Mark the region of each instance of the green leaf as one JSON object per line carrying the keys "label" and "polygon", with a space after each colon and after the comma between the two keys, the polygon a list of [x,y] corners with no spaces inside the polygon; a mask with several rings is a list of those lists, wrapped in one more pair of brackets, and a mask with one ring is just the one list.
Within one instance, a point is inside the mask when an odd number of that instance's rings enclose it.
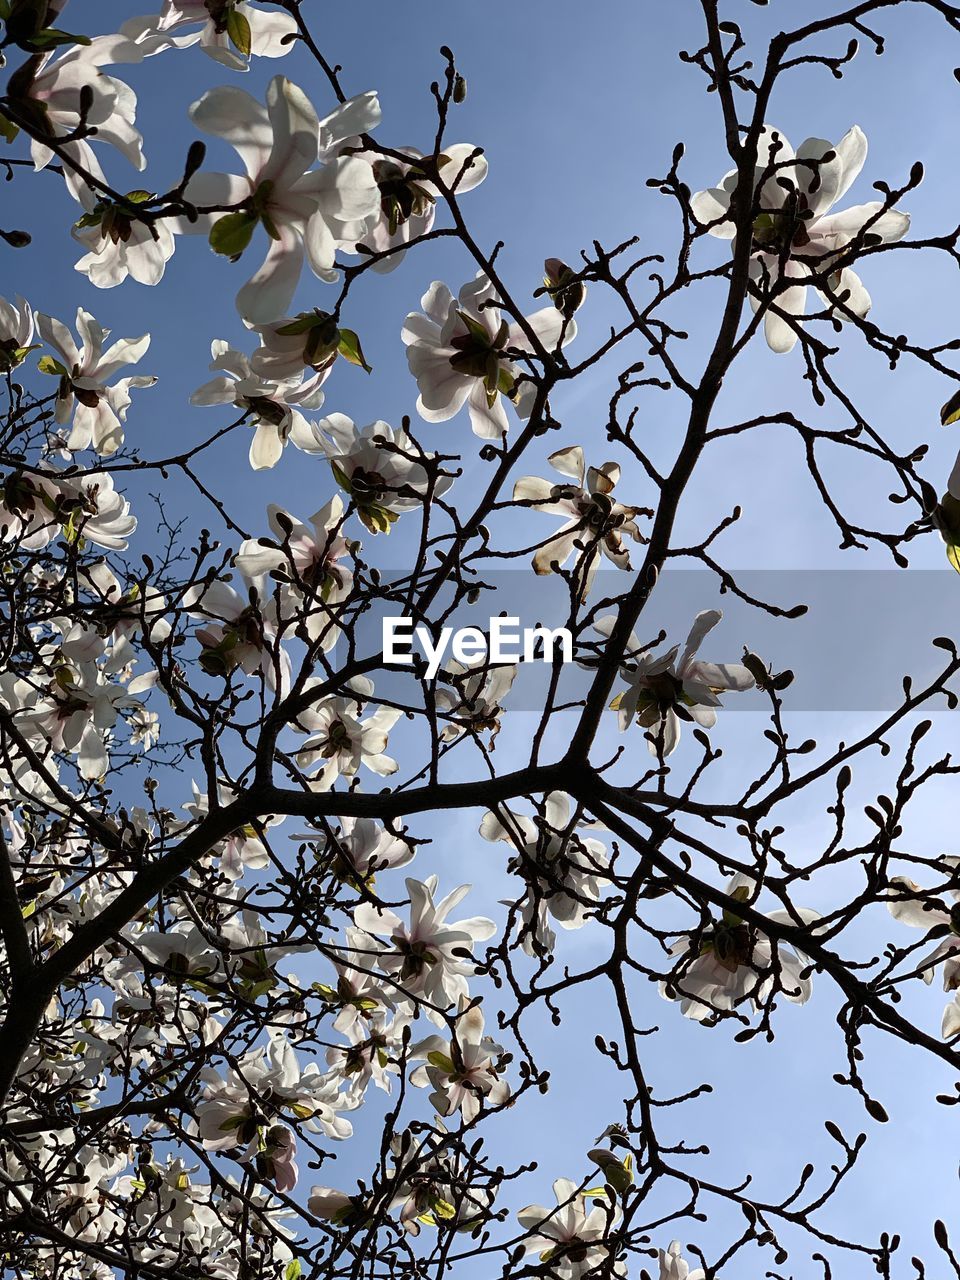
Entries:
{"label": "green leaf", "polygon": [[64,44],[75,44],[88,46],[92,44],[91,38],[83,35],[78,35],[54,28],[46,28],[37,33],[34,37],[24,41],[22,43],[32,49],[43,52]]}
{"label": "green leaf", "polygon": [[10,15],[11,8],[10,7],[10,0],[0,0],[0,20],[6,20]]}
{"label": "green leaf", "polygon": [[338,349],[339,353],[349,362],[360,367],[369,373],[373,371],[364,356],[358,335],[354,331],[341,328]]}
{"label": "green leaf", "polygon": [[439,1051],[432,1051],[427,1055],[427,1059],[430,1064],[442,1070],[449,1075],[455,1074],[455,1067],[450,1057]]}
{"label": "green leaf", "polygon": [[38,360],[38,370],[42,373],[59,377],[63,377],[68,376],[68,372],[64,365],[51,356],[45,355]]}
{"label": "green leaf", "polygon": [[943,406],[940,412],[940,417],[941,425],[945,426],[953,424],[960,419],[960,391],[957,391]]}
{"label": "green leaf", "polygon": [[948,561],[955,570],[960,574],[960,545],[952,542],[947,544],[946,553]]}
{"label": "green leaf", "polygon": [[[298,336],[305,333],[321,321],[321,317],[315,312],[302,313],[294,320],[276,329],[277,334],[283,336]],[[328,319],[324,315],[322,319]]]}
{"label": "green leaf", "polygon": [[[228,13],[226,25],[227,34],[232,43],[239,53],[245,57],[251,56],[251,29],[248,19],[236,9],[231,9]],[[287,1280],[291,1280],[288,1275]]]}
{"label": "green leaf", "polygon": [[218,254],[229,257],[231,261],[237,261],[250,243],[258,221],[257,215],[246,212],[237,212],[226,215],[216,221],[209,232],[209,242],[212,249]]}
{"label": "green leaf", "polygon": [[0,115],[0,136],[8,143],[12,143],[16,138],[20,131],[18,126],[1,114]]}
{"label": "green leaf", "polygon": [[140,189],[134,189],[125,193],[125,200],[134,204],[140,204],[148,202],[155,198],[155,194],[146,190]]}

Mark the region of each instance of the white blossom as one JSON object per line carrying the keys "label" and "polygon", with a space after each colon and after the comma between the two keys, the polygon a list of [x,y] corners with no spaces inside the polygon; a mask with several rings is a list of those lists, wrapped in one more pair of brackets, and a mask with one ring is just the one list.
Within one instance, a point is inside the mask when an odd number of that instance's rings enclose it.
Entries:
{"label": "white blossom", "polygon": [[286,55],[294,46],[297,24],[290,14],[263,8],[246,0],[165,0],[159,15],[130,19],[123,24],[120,32],[144,47],[144,56],[149,57],[169,49],[185,49],[196,45],[217,62],[233,70],[244,72],[249,70],[251,57],[279,58]]}
{"label": "white blossom", "polygon": [[380,968],[394,979],[405,992],[422,997],[433,1005],[427,1015],[443,1026],[439,1012],[468,994],[467,977],[475,967],[463,954],[470,952],[475,944],[491,937],[495,931],[495,922],[483,917],[473,917],[447,923],[447,917],[469,892],[470,885],[461,885],[436,904],[434,900],[439,878],[431,875],[423,882],[408,877],[405,882],[410,903],[408,924],[391,909],[380,909],[369,903],[361,903],[354,912],[354,924],[377,945],[377,935],[386,935],[389,941],[379,943],[376,961]]}
{"label": "white blossom", "polygon": [[551,574],[556,566],[562,567],[574,551],[578,551],[578,577],[582,582],[580,597],[585,600],[602,557],[606,557],[619,569],[630,569],[630,556],[623,537],[639,542],[641,537],[636,521],[641,509],[619,503],[610,496],[620,477],[620,466],[610,461],[599,467],[586,469],[582,447],[573,445],[553,453],[547,460],[559,473],[570,478],[574,483],[556,483],[533,476],[522,477],[514,486],[514,501],[528,503],[536,510],[565,517],[566,522],[555,536],[538,548],[531,562],[537,575]]}
{"label": "white blossom", "polygon": [[436,455],[419,450],[406,431],[379,420],[359,429],[346,414],[334,413],[313,425],[314,439],[329,460],[336,480],[348,494],[363,524],[371,533],[387,532],[401,514],[424,506],[431,494],[434,499],[448,492],[454,477],[435,468],[433,483],[425,465]]}
{"label": "white blossom", "polygon": [[385,754],[389,732],[402,713],[397,709],[382,705],[364,720],[360,720],[365,702],[373,695],[373,684],[363,676],[351,681],[354,697],[336,696],[324,698],[298,714],[296,727],[308,735],[306,743],[297,753],[298,766],[307,772],[321,771],[311,786],[320,791],[329,790],[339,776],[354,777],[362,764],[380,776],[389,776],[398,770],[397,762]]}
{"label": "white blossom", "polygon": [[[729,906],[705,931],[680,938],[669,950],[677,961],[669,979],[660,983],[660,993],[665,999],[679,1000],[684,1016],[701,1022],[747,1001],[758,1008],[775,990],[792,1003],[803,1004],[810,998],[813,980],[805,972],[810,962],[803,954],[775,941]],[[771,922],[797,927],[813,924],[820,917],[806,908],[766,913]],[[751,903],[754,893],[754,881],[739,872],[726,886],[725,893],[734,903]]]}
{"label": "white blossom", "polygon": [[[848,266],[832,270],[850,245],[891,244],[903,239],[909,228],[910,216],[875,200],[832,214],[833,207],[847,192],[863,168],[867,153],[867,140],[859,126],[853,126],[836,145],[823,139],[809,138],[795,152],[781,132],[767,124],[760,135],[754,185],[756,203],[750,273],[758,292],[750,297],[755,311],[768,297],[774,308],[764,314],[764,330],[769,347],[780,354],[792,350],[798,338],[796,322],[806,314],[808,283],[812,276],[828,275],[828,290],[817,289],[825,307],[841,318],[867,316],[872,300],[855,271]],[[713,235],[725,240],[736,237],[730,203],[738,181],[736,169],[726,174],[718,187],[696,193],[690,201],[695,218]]]}
{"label": "white blossom", "polygon": [[[417,403],[418,413],[429,422],[448,421],[467,403],[473,433],[484,438],[501,438],[508,430],[508,421],[501,397],[512,398],[521,416],[529,416],[533,405],[533,382],[518,383],[520,371],[509,353],[530,353],[531,345],[521,326],[503,321],[494,287],[482,272],[462,288],[457,299],[443,283],[435,281],[421,299],[422,313],[409,313],[402,329],[409,368],[417,381],[420,394]],[[547,353],[568,342],[577,334],[574,321],[566,321],[552,305],[527,316],[527,323]]]}
{"label": "white blossom", "polygon": [[[716,722],[716,708],[721,705],[718,695],[726,691],[743,691],[755,686],[754,677],[744,665],[733,663],[718,664],[705,662],[696,656],[703,639],[723,617],[719,610],[704,610],[696,616],[682,652],[677,645],[658,657],[643,649],[635,634],[631,633],[620,674],[627,681],[627,689],[618,695],[610,706],[618,711],[620,730],[625,731],[634,720],[647,730],[647,741],[651,754],[667,757],[677,748],[681,734],[681,719],[692,721],[704,728],[712,728]],[[595,628],[601,635],[609,637],[617,620],[611,616],[599,620]]]}
{"label": "white blossom", "polygon": [[484,1033],[484,1017],[479,1004],[470,1005],[467,999],[461,996],[453,1037],[448,1040],[436,1035],[431,1036],[414,1046],[410,1055],[412,1060],[424,1059],[426,1063],[411,1074],[410,1082],[418,1087],[432,1086],[431,1103],[441,1115],[448,1116],[459,1110],[466,1124],[479,1116],[481,1097],[491,1106],[503,1105],[511,1095],[509,1085],[500,1076],[500,1064],[504,1048]]}
{"label": "white blossom", "polygon": [[[552,1183],[558,1206],[551,1208],[540,1205],[531,1205],[519,1211],[518,1218],[525,1231],[532,1233],[525,1242],[526,1253],[538,1253],[542,1262],[550,1264],[548,1274],[563,1280],[579,1280],[590,1273],[609,1257],[609,1248],[604,1241],[617,1214],[614,1207],[596,1203],[587,1211],[584,1193],[570,1179],[560,1178]],[[612,1275],[626,1275],[626,1265],[621,1261],[612,1264]]]}
{"label": "white blossom", "polygon": [[104,343],[110,332],[81,307],[77,311],[76,328],[82,344],[79,348],[66,325],[48,314],[38,314],[37,325],[44,342],[55,349],[61,359],[42,357],[41,370],[59,378],[55,416],[59,424],[73,423],[66,447],[71,450],[93,448],[99,455],[110,455],[120,447],[124,438],[123,423],[131,402],[130,389],[154,386],[157,377],[146,375],[127,376],[111,384],[111,380],[125,366],[138,362],[150,346],[150,335],[117,340],[104,351]]}
{"label": "white blossom", "polygon": [[215,339],[211,345],[212,362],[209,369],[219,374],[193,393],[190,403],[197,406],[232,405],[247,414],[255,430],[249,453],[250,466],[255,470],[273,467],[279,461],[288,440],[299,448],[315,452],[316,445],[313,432],[302,411],[316,409],[322,404],[324,396],[321,386],[327,376],[324,372],[304,381],[301,374],[278,382],[262,378],[253,372],[248,358],[223,340]]}
{"label": "white blossom", "polygon": [[[244,251],[258,225],[263,225],[270,243],[265,261],[238,293],[237,304],[242,316],[253,324],[271,323],[288,311],[306,257],[315,274],[329,279],[339,242],[378,214],[378,192],[369,166],[353,157],[326,156],[321,144],[330,139],[342,141],[341,129],[361,120],[363,131],[375,126],[380,115],[375,95],[364,95],[342,105],[321,122],[303,90],[279,75],[269,83],[265,106],[237,87],[212,88],[190,108],[192,121],[202,130],[235,146],[246,169],[243,175],[201,172],[190,179],[185,197],[198,206],[243,204],[243,210],[214,217],[213,228],[206,218],[180,223],[181,231],[208,231],[217,249],[234,258]],[[312,170],[319,157],[324,161],[320,169]]]}

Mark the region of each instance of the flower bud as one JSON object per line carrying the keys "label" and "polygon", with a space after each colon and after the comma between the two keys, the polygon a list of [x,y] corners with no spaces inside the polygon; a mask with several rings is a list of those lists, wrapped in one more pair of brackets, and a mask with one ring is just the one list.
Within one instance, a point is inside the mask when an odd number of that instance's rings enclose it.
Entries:
{"label": "flower bud", "polygon": [[586,285],[581,281],[575,279],[574,271],[559,258],[547,258],[544,264],[544,283],[555,307],[568,320],[582,306],[586,296]]}

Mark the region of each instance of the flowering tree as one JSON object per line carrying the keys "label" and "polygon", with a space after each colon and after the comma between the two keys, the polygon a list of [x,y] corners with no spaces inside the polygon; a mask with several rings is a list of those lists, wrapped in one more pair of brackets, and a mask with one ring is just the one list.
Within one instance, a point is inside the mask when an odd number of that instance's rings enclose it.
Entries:
{"label": "flowering tree", "polygon": [[[839,1030],[820,1050],[870,1129],[888,1118],[864,1053],[893,1040],[960,1073],[960,859],[914,851],[905,826],[918,796],[958,771],[930,746],[925,708],[956,705],[957,645],[942,638],[936,674],[854,741],[798,741],[790,716],[790,674],[750,649],[750,616],[798,617],[803,609],[753,597],[721,558],[740,506],[686,547],[673,532],[690,481],[730,439],[783,427],[845,548],[876,547],[903,568],[911,541],[937,533],[960,570],[960,477],[922,476],[925,447],[894,449],[844,384],[844,353],[856,342],[894,369],[917,362],[944,378],[944,424],[960,418],[953,340],[927,346],[872,321],[866,280],[879,257],[919,250],[960,263],[960,226],[912,240],[908,208],[920,165],[860,196],[871,167],[863,130],[791,146],[773,115],[782,81],[843,76],[862,38],[880,53],[893,0],[822,9],[755,50],[714,0],[688,16],[701,44],[682,55],[711,90],[726,141],[725,177],[685,172],[683,146],[650,186],[673,202],[674,240],[655,255],[603,240],[512,279],[467,221],[495,156],[457,133],[467,83],[451,49],[441,49],[433,137],[398,146],[357,57],[327,49],[302,0],[173,0],[114,34],[83,34],[60,0],[0,0],[6,80],[0,100],[1,165],[15,184],[55,182],[90,285],[103,290],[176,274],[181,236],[202,236],[236,276],[208,372],[198,364],[188,451],[135,448],[126,433],[153,388],[148,335],[115,339],[83,305],[72,317],[35,314],[29,298],[0,299],[0,598],[0,990],[0,1244],[5,1274],[40,1280],[121,1276],[207,1280],[470,1275],[548,1278],[824,1274],[866,1264],[884,1276],[960,1273],[946,1226],[935,1223],[930,1261],[901,1259],[896,1225],[872,1239],[835,1226],[866,1139],[826,1122],[835,1153],[819,1166],[798,1152],[785,1187],[758,1170],[715,1171],[694,1127],[710,1083],[652,1079],[646,998],[660,992],[662,1038],[696,1021],[697,1045],[770,1039],[809,1002],[833,1000]],[[548,680],[535,712],[511,709],[525,665],[478,651],[392,661],[369,618],[377,606],[410,620],[435,653],[456,610],[489,636],[502,567],[559,584],[570,653],[541,633]],[[503,1159],[503,1133],[550,1085],[550,1021],[611,1075],[607,1127],[591,1147],[569,1144],[546,1205],[533,1158]],[[437,279],[395,319],[412,377],[406,389],[383,385],[383,421],[353,421],[349,365],[367,371],[362,298],[408,254],[429,265],[439,240],[460,254],[455,289]],[[130,188],[124,168],[146,169],[126,68],[148,60],[161,95],[164,69],[194,44],[209,55],[212,83],[191,106],[181,171],[168,189]],[[746,350],[764,344],[805,378],[812,408],[729,421],[716,406]],[[316,509],[243,511],[200,474],[208,456],[267,472],[297,450],[317,492]],[[659,629],[662,570],[685,558],[746,607],[739,635],[704,607],[684,639]],[[471,859],[507,890],[494,918],[474,913],[423,825],[436,813],[460,814],[475,832]],[[828,450],[884,476],[900,515],[893,527],[867,528],[822,467]],[[129,487],[144,473],[191,487],[195,524],[148,527]],[[711,736],[722,701],[749,691],[768,719],[735,769]],[[601,371],[611,388],[583,446],[556,406],[566,388]],[[235,83],[252,62],[297,54],[305,76],[274,75],[262,101]],[[873,803],[854,801],[854,770],[880,752],[892,781]],[[578,336],[577,322],[606,294],[621,318],[597,344]],[[667,401],[683,427],[655,454],[643,428]],[[701,360],[672,319],[675,301],[696,296]],[[826,811],[824,841],[793,838],[799,807]],[[934,980],[949,994],[940,1028],[913,995]],[[596,1026],[563,1012],[568,995],[596,991]],[[951,34],[960,31],[960,7],[917,0]],[[230,144],[233,167],[215,172],[200,134]],[[390,573],[389,536],[405,530],[410,562]],[[28,229],[3,229],[7,252],[31,253]],[[317,305],[297,312],[293,298],[309,276]]]}

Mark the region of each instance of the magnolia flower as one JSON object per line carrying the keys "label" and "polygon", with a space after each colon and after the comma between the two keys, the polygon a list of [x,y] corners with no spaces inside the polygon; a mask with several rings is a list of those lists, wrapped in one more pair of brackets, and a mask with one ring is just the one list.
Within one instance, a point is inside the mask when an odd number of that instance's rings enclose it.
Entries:
{"label": "magnolia flower", "polygon": [[[246,249],[258,224],[263,226],[271,243],[265,261],[238,293],[237,304],[242,316],[253,324],[269,323],[288,311],[306,257],[315,274],[329,279],[339,241],[365,226],[379,211],[379,194],[369,166],[354,157],[326,156],[321,144],[336,145],[359,120],[363,132],[376,126],[381,115],[375,95],[367,94],[343,104],[322,122],[302,90],[280,75],[268,85],[265,107],[239,88],[221,87],[209,91],[190,108],[191,120],[204,132],[224,139],[236,148],[247,170],[244,175],[199,172],[188,182],[185,197],[195,205],[242,205],[241,209],[216,218],[211,228],[208,218],[178,224],[181,231],[209,231],[213,248],[235,259]],[[319,155],[324,161],[322,169],[310,172]]]}
{"label": "magnolia flower", "polygon": [[93,471],[76,477],[62,478],[50,471],[51,484],[55,485],[52,510],[66,541],[80,545],[86,542],[93,543],[107,550],[119,551],[127,548],[129,538],[137,528],[137,519],[130,514],[130,504],[114,487],[113,477],[108,473]]}
{"label": "magnolia flower", "polygon": [[44,342],[59,353],[61,361],[47,355],[40,360],[40,371],[59,377],[55,415],[58,424],[73,423],[66,447],[72,451],[92,447],[100,455],[113,454],[124,441],[123,422],[131,402],[130,389],[154,386],[157,380],[154,376],[140,375],[123,378],[111,385],[106,385],[122,367],[138,362],[150,346],[150,336],[115,341],[105,352],[102,347],[110,331],[101,327],[95,318],[81,307],[77,311],[76,328],[83,345],[79,348],[65,324],[49,315],[37,314],[37,325]]}
{"label": "magnolia flower", "polygon": [[194,925],[176,930],[142,932],[132,939],[132,946],[148,960],[176,977],[204,978],[212,976],[222,968],[220,954],[210,943],[205,935]]}
{"label": "magnolia flower", "polygon": [[574,479],[574,484],[557,484],[529,475],[516,482],[513,501],[529,503],[542,512],[566,517],[566,522],[555,536],[538,548],[532,562],[537,575],[545,575],[564,565],[574,550],[579,551],[577,571],[582,581],[581,600],[586,598],[602,556],[606,556],[618,569],[630,569],[629,552],[622,542],[625,535],[637,542],[642,539],[635,519],[642,509],[617,503],[609,496],[620,478],[620,467],[612,461],[586,471],[582,447],[572,446],[549,455],[548,462],[561,474]]}
{"label": "magnolia flower", "polygon": [[[75,133],[81,122],[94,130],[92,140],[112,145],[140,171],[146,164],[141,150],[142,138],[135,128],[137,98],[124,82],[103,73],[102,66],[121,63],[135,63],[142,60],[143,51],[127,37],[116,34],[95,37],[86,45],[73,45],[56,57],[47,56],[26,90],[26,95],[42,114],[51,134],[64,137]],[[62,149],[83,168],[100,172],[90,141],[80,139],[61,144]],[[31,139],[30,148],[36,169],[43,169],[56,155],[43,143]],[[67,164],[63,175],[72,193],[79,199],[84,179]],[[81,105],[86,94],[90,108],[82,114]]]}
{"label": "magnolia flower", "polygon": [[361,1199],[334,1188],[314,1185],[311,1189],[311,1194],[307,1201],[308,1211],[315,1216],[338,1225],[351,1226],[360,1225],[368,1215],[368,1210]]}
{"label": "magnolia flower", "polygon": [[[858,275],[848,266],[835,270],[833,266],[856,241],[859,247],[897,242],[907,234],[910,216],[875,200],[834,214],[830,212],[861,173],[867,154],[867,139],[858,126],[853,126],[837,144],[809,137],[795,153],[780,131],[765,125],[760,137],[754,182],[753,241],[750,272],[756,291],[750,294],[754,310],[767,303],[776,308],[765,311],[764,328],[769,347],[779,353],[791,351],[798,338],[796,322],[806,314],[808,281],[814,276],[827,276],[826,286],[815,287],[826,308],[843,320],[849,316],[866,317],[872,302]],[[730,208],[739,177],[735,169],[724,176],[719,186],[694,194],[690,204],[695,217],[713,235],[725,240],[736,237]]]}
{"label": "magnolia flower", "polygon": [[[930,891],[923,891],[917,883],[907,877],[897,876],[891,879],[886,892],[890,914],[901,923],[928,931],[935,929],[945,934],[920,964],[924,981],[928,984],[932,982],[935,969],[943,963],[943,991],[958,992],[960,986],[960,888],[950,889],[955,904],[948,908]],[[949,1039],[960,1031],[960,1004],[956,996],[944,1011],[941,1031],[944,1039]],[[938,860],[952,881],[960,864],[960,857],[944,856]]]}
{"label": "magnolia flower", "polygon": [[122,710],[144,710],[136,695],[148,691],[156,682],[157,672],[153,671],[132,679],[125,685],[108,681],[103,670],[93,662],[77,664],[64,663],[59,666],[45,693],[27,713],[17,719],[23,727],[47,740],[54,750],[76,755],[78,772],[85,780],[96,780],[105,777],[109,763],[107,736],[114,727]]}
{"label": "magnolia flower", "polygon": [[372,886],[376,875],[383,871],[397,869],[410,863],[414,857],[414,848],[400,836],[388,830],[376,819],[346,816],[339,818],[339,830],[327,836],[321,836],[316,832],[301,833],[292,837],[318,845],[317,854],[325,866],[341,879],[348,883]]}
{"label": "magnolia flower", "polygon": [[[719,610],[707,610],[697,614],[678,662],[679,645],[657,657],[642,649],[638,638],[631,632],[626,660],[620,672],[629,686],[610,703],[618,712],[621,731],[625,731],[633,720],[648,730],[647,739],[651,753],[666,758],[677,748],[681,733],[681,719],[691,720],[706,729],[716,724],[716,708],[721,705],[718,695],[725,691],[741,691],[754,687],[754,677],[744,665],[707,663],[696,657],[700,644],[723,617]],[[596,630],[608,638],[617,620],[609,616],[598,621]]]}
{"label": "magnolia flower", "polygon": [[421,451],[404,429],[394,429],[380,420],[360,429],[344,414],[334,413],[313,426],[315,440],[329,459],[335,479],[348,494],[363,524],[371,533],[388,532],[401,513],[413,510],[427,502],[429,496],[438,497],[448,491],[454,478],[436,469],[431,474],[423,464],[434,459],[436,454]]}
{"label": "magnolia flower", "polygon": [[[235,881],[241,878],[245,869],[262,870],[270,864],[269,854],[259,832],[284,822],[283,816],[268,815],[259,819],[256,827],[252,826],[241,827],[216,844],[212,851],[220,858],[220,869],[228,880]],[[192,780],[191,785],[193,799],[182,806],[185,811],[191,815],[191,824],[199,821],[209,813],[209,796]],[[227,783],[218,782],[217,787],[219,807],[225,807],[237,798],[237,791]]]}
{"label": "magnolia flower", "polygon": [[[111,200],[93,189],[85,182],[76,183],[74,192],[85,211],[72,230],[73,238],[88,251],[75,265],[76,270],[86,275],[93,285],[104,290],[114,287],[130,277],[139,283],[150,286],[158,284],[164,275],[165,267],[175,250],[175,240],[170,218],[159,218],[148,221],[137,217],[136,208],[152,197],[145,189],[127,192],[124,202]],[[105,183],[105,178],[95,157],[91,155],[87,168],[91,176]]]}
{"label": "magnolia flower", "polygon": [[354,696],[325,698],[297,716],[296,727],[309,735],[307,741],[297,754],[298,766],[309,772],[320,766],[320,774],[311,785],[318,791],[328,791],[339,776],[354,777],[362,764],[380,776],[388,776],[398,771],[397,762],[384,754],[390,730],[403,713],[397,709],[383,705],[364,721],[359,720],[365,702],[373,693],[373,684],[363,676],[349,682]]}
{"label": "magnolia flower", "polygon": [[340,498],[336,496],[304,524],[273,503],[268,507],[268,520],[276,540],[264,538],[244,540],[233,562],[248,581],[255,582],[269,574],[279,581],[279,614],[281,621],[302,618],[310,639],[325,651],[333,647],[339,635],[337,606],[350,596],[353,582],[352,570],[340,562],[348,555],[350,545],[340,532],[344,521],[344,508]]}
{"label": "magnolia flower", "polygon": [[704,1272],[701,1267],[691,1271],[688,1264],[681,1256],[681,1243],[673,1240],[666,1251],[658,1249],[658,1257],[660,1269],[659,1280],[704,1280]]}
{"label": "magnolia flower", "polygon": [[220,338],[211,343],[211,371],[219,371],[219,375],[201,386],[191,397],[190,403],[197,406],[230,404],[248,414],[255,431],[249,453],[250,466],[255,470],[271,468],[279,461],[288,439],[299,448],[315,452],[316,446],[312,430],[301,410],[318,408],[325,398],[321,387],[327,376],[325,372],[303,381],[301,370],[295,377],[279,381],[263,379],[253,372],[248,357]]}
{"label": "magnolia flower", "polygon": [[248,1051],[236,1067],[230,1067],[224,1079],[210,1066],[201,1072],[205,1092],[197,1107],[196,1116],[199,1135],[206,1150],[218,1151],[247,1147],[240,1159],[249,1160],[256,1154],[264,1127],[278,1117],[289,1115],[305,1121],[307,1129],[323,1133],[329,1138],[342,1140],[352,1135],[352,1125],[338,1113],[351,1105],[334,1078],[321,1074],[316,1062],[310,1062],[302,1072],[295,1052],[290,1042],[277,1032],[271,1033],[268,1047]]}
{"label": "magnolia flower", "polygon": [[475,1188],[469,1185],[465,1163],[442,1148],[447,1128],[438,1116],[431,1127],[433,1132],[420,1137],[409,1130],[393,1136],[390,1145],[398,1167],[389,1171],[398,1180],[390,1208],[400,1208],[399,1221],[404,1231],[415,1238],[423,1225],[448,1231],[472,1231],[490,1217],[489,1210],[495,1198],[495,1192],[489,1188]]}
{"label": "magnolia flower", "polygon": [[60,528],[59,522],[53,514],[58,494],[56,486],[44,477],[36,474],[13,471],[7,474],[0,485],[0,543],[7,542],[15,543],[24,551],[35,551],[43,548],[55,538]]}
{"label": "magnolia flower", "polygon": [[354,924],[373,939],[378,935],[388,935],[389,944],[380,944],[376,959],[379,967],[393,978],[405,992],[421,996],[436,1007],[427,1011],[432,1020],[443,1026],[441,1011],[468,994],[466,976],[472,973],[474,966],[463,955],[471,951],[475,943],[487,940],[495,931],[495,922],[480,916],[447,923],[447,916],[469,892],[470,885],[462,885],[436,904],[433,899],[439,882],[435,875],[422,882],[408,877],[405,882],[410,901],[410,920],[408,925],[392,910],[376,908],[372,903],[361,903],[354,912]]}
{"label": "magnolia flower", "polygon": [[[402,331],[410,371],[417,380],[420,394],[416,405],[421,416],[431,422],[447,421],[467,403],[473,432],[484,438],[501,438],[509,427],[500,394],[512,398],[521,416],[528,416],[532,409],[534,387],[530,381],[518,386],[518,369],[507,352],[531,353],[531,345],[520,325],[503,322],[493,286],[482,273],[462,288],[456,300],[446,285],[435,281],[421,299],[423,313],[409,313]],[[575,321],[566,321],[552,305],[527,316],[527,323],[548,353],[572,340],[576,333]]]}
{"label": "magnolia flower", "polygon": [[207,674],[227,676],[238,667],[247,675],[262,674],[270,687],[286,687],[290,673],[289,656],[276,640],[276,611],[272,601],[261,601],[254,587],[245,599],[225,582],[215,580],[189,587],[183,596],[183,604],[193,617],[209,621],[196,634],[202,646],[200,665]]}
{"label": "magnolia flower", "polygon": [[344,1046],[332,1046],[326,1050],[326,1064],[348,1083],[351,1097],[359,1106],[371,1081],[384,1092],[391,1093],[392,1076],[398,1074],[404,1049],[403,1033],[408,1023],[407,1015],[394,1016],[381,1007],[368,1013],[364,1020],[356,1019],[349,1023],[345,1031],[349,1043]]}
{"label": "magnolia flower", "polygon": [[503,1047],[484,1034],[484,1017],[479,1005],[470,1006],[467,998],[461,995],[453,1038],[448,1041],[434,1034],[414,1046],[410,1054],[411,1060],[425,1059],[426,1064],[411,1073],[410,1082],[417,1087],[433,1086],[430,1102],[442,1116],[448,1116],[459,1110],[465,1123],[469,1123],[479,1115],[481,1097],[492,1106],[503,1105],[511,1095],[509,1085],[499,1077],[500,1062],[504,1052]]}
{"label": "magnolia flower", "polygon": [[230,69],[243,72],[249,70],[251,57],[281,58],[293,48],[298,26],[291,15],[274,10],[268,11],[245,0],[165,0],[160,14],[130,19],[122,25],[120,32],[144,47],[144,57],[150,57],[169,48],[184,49],[198,44],[207,55]]}
{"label": "magnolia flower", "polygon": [[518,670],[517,665],[471,668],[452,660],[444,667],[444,675],[450,686],[438,688],[435,695],[436,708],[447,719],[439,737],[444,741],[455,741],[468,731],[475,734],[490,732],[491,747],[500,729],[503,701],[511,689]]}
{"label": "magnolia flower", "polygon": [[394,1009],[394,1003],[389,992],[384,986],[380,975],[370,970],[369,966],[375,961],[369,956],[369,938],[357,928],[347,927],[346,932],[346,947],[333,962],[337,977],[336,988],[321,984],[315,984],[315,990],[333,1006],[339,1006],[339,1011],[333,1025],[335,1030],[349,1035],[356,1024],[366,1025],[372,1015],[382,1006]]}
{"label": "magnolia flower", "polygon": [[[590,1273],[608,1258],[610,1249],[604,1242],[616,1214],[613,1206],[596,1203],[588,1213],[583,1192],[569,1179],[561,1178],[552,1183],[557,1202],[556,1209],[534,1204],[520,1210],[517,1216],[524,1230],[533,1234],[525,1241],[526,1253],[540,1253],[541,1261],[549,1263],[549,1274],[564,1280],[579,1280]],[[622,1260],[613,1264],[612,1275],[626,1275],[626,1268]]]}
{"label": "magnolia flower", "polygon": [[[260,345],[253,353],[250,363],[253,373],[266,379],[281,381],[302,377],[305,369],[311,369],[317,374],[328,376],[338,356],[346,350],[352,362],[366,368],[357,337],[352,331],[341,330],[332,314],[317,308],[290,316],[282,317],[271,323],[251,326],[260,338]],[[345,346],[344,333],[348,336]]]}
{"label": "magnolia flower", "polygon": [[[404,158],[379,155],[374,151],[353,150],[352,144],[358,140],[350,140],[343,146],[343,154],[354,154],[370,165],[379,193],[379,218],[358,244],[378,255],[392,249],[393,253],[374,264],[374,270],[386,273],[396,268],[405,256],[405,250],[398,248],[429,232],[433,226],[438,198],[442,198],[439,187],[428,175],[433,171],[433,157],[425,159],[415,148],[401,148]],[[472,144],[462,143],[446,147],[437,159],[436,171],[439,178],[457,197],[479,186],[487,175],[488,163]]]}
{"label": "magnolia flower", "polygon": [[517,852],[508,867],[526,879],[531,887],[523,902],[523,949],[531,955],[554,950],[557,938],[545,921],[548,914],[567,930],[579,929],[584,924],[591,906],[600,900],[602,889],[602,877],[609,860],[605,845],[595,838],[582,836],[571,822],[569,797],[562,792],[551,792],[545,797],[543,816],[536,819],[514,813],[503,805],[499,813],[488,812],[483,819],[478,833],[487,841],[507,843]]}
{"label": "magnolia flower", "polygon": [[14,305],[0,296],[0,375],[11,373],[36,346],[32,341],[34,330],[34,319],[30,304],[18,295]]}
{"label": "magnolia flower", "polygon": [[[809,999],[813,980],[804,972],[810,964],[806,956],[772,940],[754,925],[748,922],[731,906],[704,931],[679,939],[669,950],[678,960],[669,979],[659,984],[660,993],[666,1000],[680,1000],[682,1014],[692,1019],[703,1022],[748,1000],[757,1009],[777,992],[793,1003],[803,1004]],[[725,893],[735,903],[749,903],[754,895],[754,881],[739,872],[726,886]],[[806,909],[767,913],[767,918],[775,923],[797,926],[799,922],[809,926],[819,918],[816,912]]]}

